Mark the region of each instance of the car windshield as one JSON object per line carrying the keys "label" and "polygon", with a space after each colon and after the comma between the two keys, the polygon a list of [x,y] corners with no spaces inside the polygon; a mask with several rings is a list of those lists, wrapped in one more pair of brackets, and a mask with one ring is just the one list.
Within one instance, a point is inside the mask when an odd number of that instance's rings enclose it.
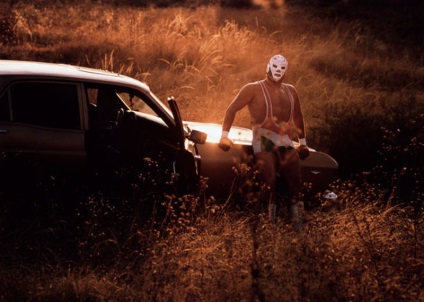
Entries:
{"label": "car windshield", "polygon": [[162,102],[158,97],[151,92],[150,93],[151,97],[155,100],[166,113],[171,117],[173,117],[173,115],[171,111],[168,106],[167,106],[163,103]]}

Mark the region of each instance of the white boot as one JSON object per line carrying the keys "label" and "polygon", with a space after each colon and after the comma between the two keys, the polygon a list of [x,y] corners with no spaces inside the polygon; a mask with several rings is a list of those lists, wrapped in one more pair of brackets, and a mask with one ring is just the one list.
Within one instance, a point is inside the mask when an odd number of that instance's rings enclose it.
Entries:
{"label": "white boot", "polygon": [[274,224],[276,223],[276,211],[277,207],[275,202],[269,202],[268,207],[268,212],[270,221]]}
{"label": "white boot", "polygon": [[301,201],[291,204],[290,209],[291,220],[296,230],[296,231],[300,231],[302,226],[302,220],[304,208],[304,203]]}

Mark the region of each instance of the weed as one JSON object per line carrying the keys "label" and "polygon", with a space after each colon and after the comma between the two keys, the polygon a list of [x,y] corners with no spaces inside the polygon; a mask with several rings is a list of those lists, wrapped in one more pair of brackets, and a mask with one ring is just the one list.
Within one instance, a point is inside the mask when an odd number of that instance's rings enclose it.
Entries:
{"label": "weed", "polygon": [[[116,172],[123,182],[90,191],[68,189],[76,195],[63,194],[68,185],[46,175],[41,183],[28,181],[37,193],[27,199],[18,187],[25,175],[5,179],[20,193],[14,195],[1,189],[0,234],[0,300],[9,301],[89,300],[94,301],[231,301],[254,300],[277,301],[423,301],[423,146],[422,39],[419,34],[408,35],[416,26],[415,19],[419,12],[409,12],[406,19],[394,11],[376,12],[372,10],[336,10],[334,5],[327,11],[302,8],[293,4],[273,9],[234,9],[191,4],[192,8],[177,7],[163,0],[168,9],[152,8],[152,1],[124,1],[137,7],[81,2],[18,1],[10,9],[9,19],[0,14],[1,58],[58,62],[107,69],[143,80],[164,100],[169,94],[177,97],[183,116],[189,120],[221,123],[227,105],[245,83],[261,79],[265,72],[265,64],[271,55],[282,52],[289,60],[287,80],[298,88],[307,124],[308,140],[312,146],[330,153],[339,161],[342,177],[329,186],[339,197],[330,201],[323,198],[323,192],[312,198],[302,233],[297,233],[283,219],[272,225],[263,214],[246,207],[246,203],[232,204],[232,198],[239,193],[254,209],[258,199],[258,184],[252,179],[242,177],[252,172],[241,166],[240,190],[224,203],[204,195],[177,195],[173,189],[171,176],[147,159],[144,164],[152,169],[143,174],[126,168]],[[250,126],[247,112],[241,112],[235,121],[235,125]],[[235,5],[241,1],[222,1],[226,5]],[[390,25],[380,15],[397,21]],[[73,202],[64,208],[64,197]]]}

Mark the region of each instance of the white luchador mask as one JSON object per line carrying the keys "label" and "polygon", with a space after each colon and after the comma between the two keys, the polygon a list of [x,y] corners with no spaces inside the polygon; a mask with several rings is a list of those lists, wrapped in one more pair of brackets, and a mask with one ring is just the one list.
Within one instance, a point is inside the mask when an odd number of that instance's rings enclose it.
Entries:
{"label": "white luchador mask", "polygon": [[283,77],[287,69],[288,65],[288,63],[286,59],[281,55],[274,55],[270,60],[267,66],[267,73],[270,78],[276,82],[280,81]]}

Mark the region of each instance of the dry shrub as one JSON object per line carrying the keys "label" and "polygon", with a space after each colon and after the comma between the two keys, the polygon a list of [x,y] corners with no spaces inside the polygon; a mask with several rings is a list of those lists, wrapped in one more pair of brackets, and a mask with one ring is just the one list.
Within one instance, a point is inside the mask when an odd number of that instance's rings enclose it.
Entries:
{"label": "dry shrub", "polygon": [[[0,282],[2,299],[10,300],[14,297],[39,301],[89,299],[94,301],[113,300],[138,301],[241,301],[248,300],[281,301],[362,301],[367,300],[419,301],[422,297],[424,255],[423,250],[423,192],[413,201],[395,205],[387,201],[386,188],[375,185],[370,181],[369,174],[364,174],[362,178],[336,182],[332,188],[340,197],[330,205],[323,202],[321,207],[306,213],[302,232],[297,232],[283,219],[272,225],[265,215],[255,212],[235,212],[212,198],[206,199],[196,196],[155,196],[165,211],[154,223],[134,224],[133,215],[124,216],[103,199],[92,200],[92,219],[87,220],[89,233],[83,231],[78,238],[84,245],[80,246],[81,258],[73,261],[56,256],[54,245],[49,244],[43,248],[27,246],[27,254],[33,262],[28,267],[24,265],[23,253],[2,252]],[[11,284],[10,278],[24,281]]]}
{"label": "dry shrub", "polygon": [[[213,7],[154,9],[138,9],[94,4],[87,1],[78,5],[56,4],[44,6],[19,1],[13,8],[21,22],[21,31],[13,32],[15,42],[1,46],[1,58],[38,60],[74,64],[113,70],[146,81],[161,99],[173,94],[178,100],[185,119],[221,123],[226,106],[246,82],[262,79],[265,72],[265,63],[272,54],[282,52],[290,62],[287,80],[296,85],[302,102],[311,144],[336,156],[348,180],[340,180],[331,186],[340,198],[310,212],[302,233],[297,233],[282,221],[273,226],[262,216],[254,216],[250,213],[236,213],[211,199],[197,196],[167,196],[145,193],[141,188],[133,187],[136,198],[125,200],[120,208],[100,194],[87,199],[87,216],[74,242],[80,243],[71,261],[59,252],[60,224],[50,228],[38,225],[34,230],[47,235],[48,241],[29,240],[28,226],[2,238],[0,265],[0,299],[5,300],[46,300],[209,301],[248,300],[285,301],[367,301],[374,300],[423,301],[423,238],[422,103],[422,52],[416,50],[420,46],[403,38],[395,46],[388,39],[393,33],[384,20],[380,37],[363,20],[324,17],[296,6],[271,10],[236,10]],[[164,211],[142,225],[137,215],[145,211],[146,200]],[[244,112],[237,117],[236,125],[249,126],[249,116]],[[376,161],[365,167],[362,163],[371,158]],[[407,30],[409,24],[392,23]],[[359,176],[348,176],[356,168]]]}
{"label": "dry shrub", "polygon": [[0,281],[2,281],[0,297],[2,301],[105,301],[134,301],[137,299],[131,289],[124,283],[116,281],[116,275],[86,268],[79,268],[73,269],[47,265],[40,267],[31,264],[24,268],[20,268],[18,272],[15,268],[3,268]]}
{"label": "dry shrub", "polygon": [[308,272],[302,281],[308,286],[306,292],[312,295],[312,300],[350,300],[359,301],[375,299],[398,300],[416,300],[421,294],[418,284],[423,283],[419,273],[422,256],[419,251],[418,242],[423,235],[422,230],[416,230],[416,226],[422,223],[422,217],[415,221],[410,208],[382,207],[377,203],[370,203],[366,201],[353,200],[348,202],[344,210],[332,215],[317,213],[309,225],[305,240],[298,249],[303,252],[300,262],[304,271]]}
{"label": "dry shrub", "polygon": [[190,231],[179,233],[158,242],[152,251],[152,255],[140,269],[144,277],[142,290],[143,294],[143,300],[151,300],[164,301],[168,300],[181,301],[215,301],[230,300],[237,301],[249,299],[252,279],[250,272],[252,244],[250,238],[250,226],[246,219],[235,220],[231,216],[224,213],[216,214],[210,213],[207,219],[201,219],[194,225]]}
{"label": "dry shrub", "polygon": [[424,234],[422,228],[423,219],[422,212],[416,217],[411,207],[385,206],[378,202],[372,202],[376,197],[373,187],[356,190],[351,186],[347,186],[341,198],[344,205],[341,209],[328,212],[316,211],[309,214],[302,233],[298,233],[281,221],[274,225],[269,223],[265,216],[236,215],[220,208],[206,211],[206,216],[199,215],[189,229],[182,232],[178,223],[170,226],[179,226],[175,231],[160,239],[152,246],[146,261],[137,271],[141,277],[133,284],[142,294],[143,300],[165,301],[170,299],[176,301],[210,301],[260,299],[267,301],[332,301],[397,300],[414,301],[419,299],[421,294],[423,255],[421,242]]}
{"label": "dry shrub", "polygon": [[[318,122],[328,114],[326,104],[345,103],[347,107],[366,101],[373,103],[388,97],[383,90],[400,89],[409,94],[422,87],[422,61],[414,43],[404,43],[391,44],[388,39],[393,33],[380,30],[380,36],[371,30],[378,25],[378,18],[372,22],[363,22],[363,17],[335,18],[330,15],[319,16],[316,10],[290,6],[276,9],[244,10],[225,9],[215,6],[198,6],[193,9],[175,7],[166,9],[122,7],[85,2],[78,5],[60,4],[45,6],[17,3],[12,10],[20,16],[21,23],[31,29],[31,39],[18,34],[21,44],[2,48],[1,57],[69,63],[107,69],[126,74],[147,82],[162,100],[173,94],[179,102],[184,119],[211,122],[221,122],[226,107],[244,84],[264,78],[266,62],[272,54],[283,52],[290,62],[287,81],[296,85],[303,104],[308,130],[312,129],[313,136],[309,140],[313,146],[320,146],[319,131],[315,131],[316,127],[326,127]],[[249,127],[249,115],[244,111],[237,116],[235,124]],[[410,26],[407,20],[399,18],[402,26]],[[385,11],[392,18],[396,18],[393,12]]]}

